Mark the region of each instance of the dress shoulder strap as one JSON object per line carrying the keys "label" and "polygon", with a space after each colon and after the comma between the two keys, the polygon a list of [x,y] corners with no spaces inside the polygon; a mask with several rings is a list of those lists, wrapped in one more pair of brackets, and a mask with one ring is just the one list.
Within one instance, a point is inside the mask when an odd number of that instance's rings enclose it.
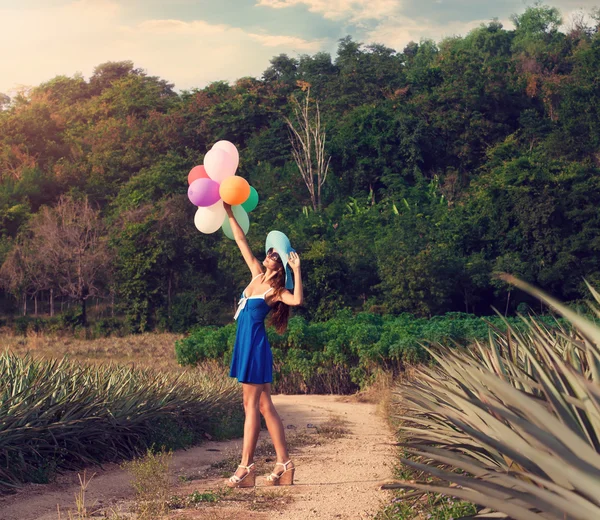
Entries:
{"label": "dress shoulder strap", "polygon": [[265,297],[265,296],[274,288],[270,287],[262,296],[264,299]]}
{"label": "dress shoulder strap", "polygon": [[252,278],[251,282],[258,278],[258,277],[263,276],[264,273],[261,273]]}

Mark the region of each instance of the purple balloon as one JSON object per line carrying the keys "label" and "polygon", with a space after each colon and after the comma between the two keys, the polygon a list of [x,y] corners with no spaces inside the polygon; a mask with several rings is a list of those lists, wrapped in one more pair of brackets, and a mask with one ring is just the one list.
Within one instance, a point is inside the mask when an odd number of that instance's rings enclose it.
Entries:
{"label": "purple balloon", "polygon": [[211,206],[220,200],[219,189],[220,185],[211,179],[205,178],[200,178],[191,183],[188,189],[188,199],[195,205],[201,207],[206,207]]}

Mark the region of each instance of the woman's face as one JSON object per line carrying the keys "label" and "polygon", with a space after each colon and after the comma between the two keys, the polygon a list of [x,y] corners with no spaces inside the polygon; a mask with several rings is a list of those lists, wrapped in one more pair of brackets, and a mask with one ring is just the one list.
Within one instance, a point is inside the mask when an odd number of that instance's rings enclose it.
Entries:
{"label": "woman's face", "polygon": [[276,251],[271,248],[268,251],[265,259],[262,264],[269,269],[273,270],[277,270],[283,266],[281,259],[279,255]]}

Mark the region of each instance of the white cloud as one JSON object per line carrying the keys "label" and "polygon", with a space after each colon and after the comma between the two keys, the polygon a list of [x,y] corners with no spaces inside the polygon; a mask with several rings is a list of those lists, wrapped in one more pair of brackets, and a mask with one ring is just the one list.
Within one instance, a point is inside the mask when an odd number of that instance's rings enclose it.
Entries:
{"label": "white cloud", "polygon": [[304,51],[315,52],[324,46],[325,42],[324,40],[308,41],[300,38],[287,36],[280,36],[265,34],[256,34],[248,33],[249,37],[267,47],[286,47]]}
{"label": "white cloud", "polygon": [[[452,21],[448,21],[442,24],[436,23],[429,20],[418,20],[412,19],[402,16],[394,16],[380,23],[373,29],[366,34],[365,41],[380,43],[401,52],[410,41],[418,42],[423,39],[431,39],[437,42],[445,38],[459,35],[463,36],[473,29],[480,26],[483,23],[489,22],[489,20],[475,20],[467,22]],[[503,22],[506,28],[507,24]]]}
{"label": "white cloud", "polygon": [[358,22],[371,19],[379,20],[398,12],[402,4],[397,0],[258,0],[256,6],[279,9],[291,7],[299,5],[305,5],[310,12],[321,14],[325,18],[335,20],[348,20],[352,22]]}
{"label": "white cloud", "polygon": [[174,83],[179,89],[201,87],[215,80],[233,80],[245,76],[258,76],[267,68],[273,55],[278,53],[315,52],[324,47],[325,41],[310,41],[290,36],[250,33],[242,29],[221,24],[211,24],[201,20],[185,21],[170,19],[144,21],[135,25],[124,23],[122,7],[116,0],[78,0],[62,6],[37,9],[0,9],[0,47],[5,51],[0,62],[0,92],[9,92],[19,85],[37,85],[58,75],[72,76],[79,71],[89,78],[95,66],[107,61],[132,60],[136,66]]}

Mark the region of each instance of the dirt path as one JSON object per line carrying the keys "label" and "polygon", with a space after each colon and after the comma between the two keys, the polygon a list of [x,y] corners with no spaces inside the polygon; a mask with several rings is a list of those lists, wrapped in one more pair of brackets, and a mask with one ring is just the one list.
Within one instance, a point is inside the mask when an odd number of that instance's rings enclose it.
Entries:
{"label": "dirt path", "polygon": [[[175,519],[212,519],[241,518],[253,520],[283,518],[287,520],[324,519],[372,519],[387,496],[377,489],[377,483],[391,477],[394,455],[391,435],[384,420],[377,414],[375,405],[356,402],[350,398],[308,395],[292,396],[278,395],[273,398],[287,431],[304,434],[305,442],[292,450],[297,468],[295,485],[291,487],[269,488],[264,486],[263,478],[257,476],[257,487],[252,490],[237,490],[217,504],[200,504],[197,508],[174,511],[171,517]],[[77,473],[61,476],[56,483],[48,485],[30,485],[15,495],[0,498],[0,520],[57,520],[57,504],[63,513],[74,507],[74,496],[80,488]],[[199,447],[175,453],[171,465],[174,475],[195,479],[190,482],[177,484],[175,493],[184,496],[195,491],[213,491],[221,488],[224,479],[215,477],[214,470],[210,470],[212,464],[241,450],[241,440],[223,442],[209,442]],[[130,477],[116,465],[106,465],[103,470],[92,469],[96,474],[88,489],[87,502],[103,509],[127,510],[133,492],[129,483]],[[343,419],[347,433],[341,437],[313,443],[308,436],[315,436],[316,429],[306,425],[322,425],[333,417]],[[261,432],[261,438],[268,436],[267,432]]]}

